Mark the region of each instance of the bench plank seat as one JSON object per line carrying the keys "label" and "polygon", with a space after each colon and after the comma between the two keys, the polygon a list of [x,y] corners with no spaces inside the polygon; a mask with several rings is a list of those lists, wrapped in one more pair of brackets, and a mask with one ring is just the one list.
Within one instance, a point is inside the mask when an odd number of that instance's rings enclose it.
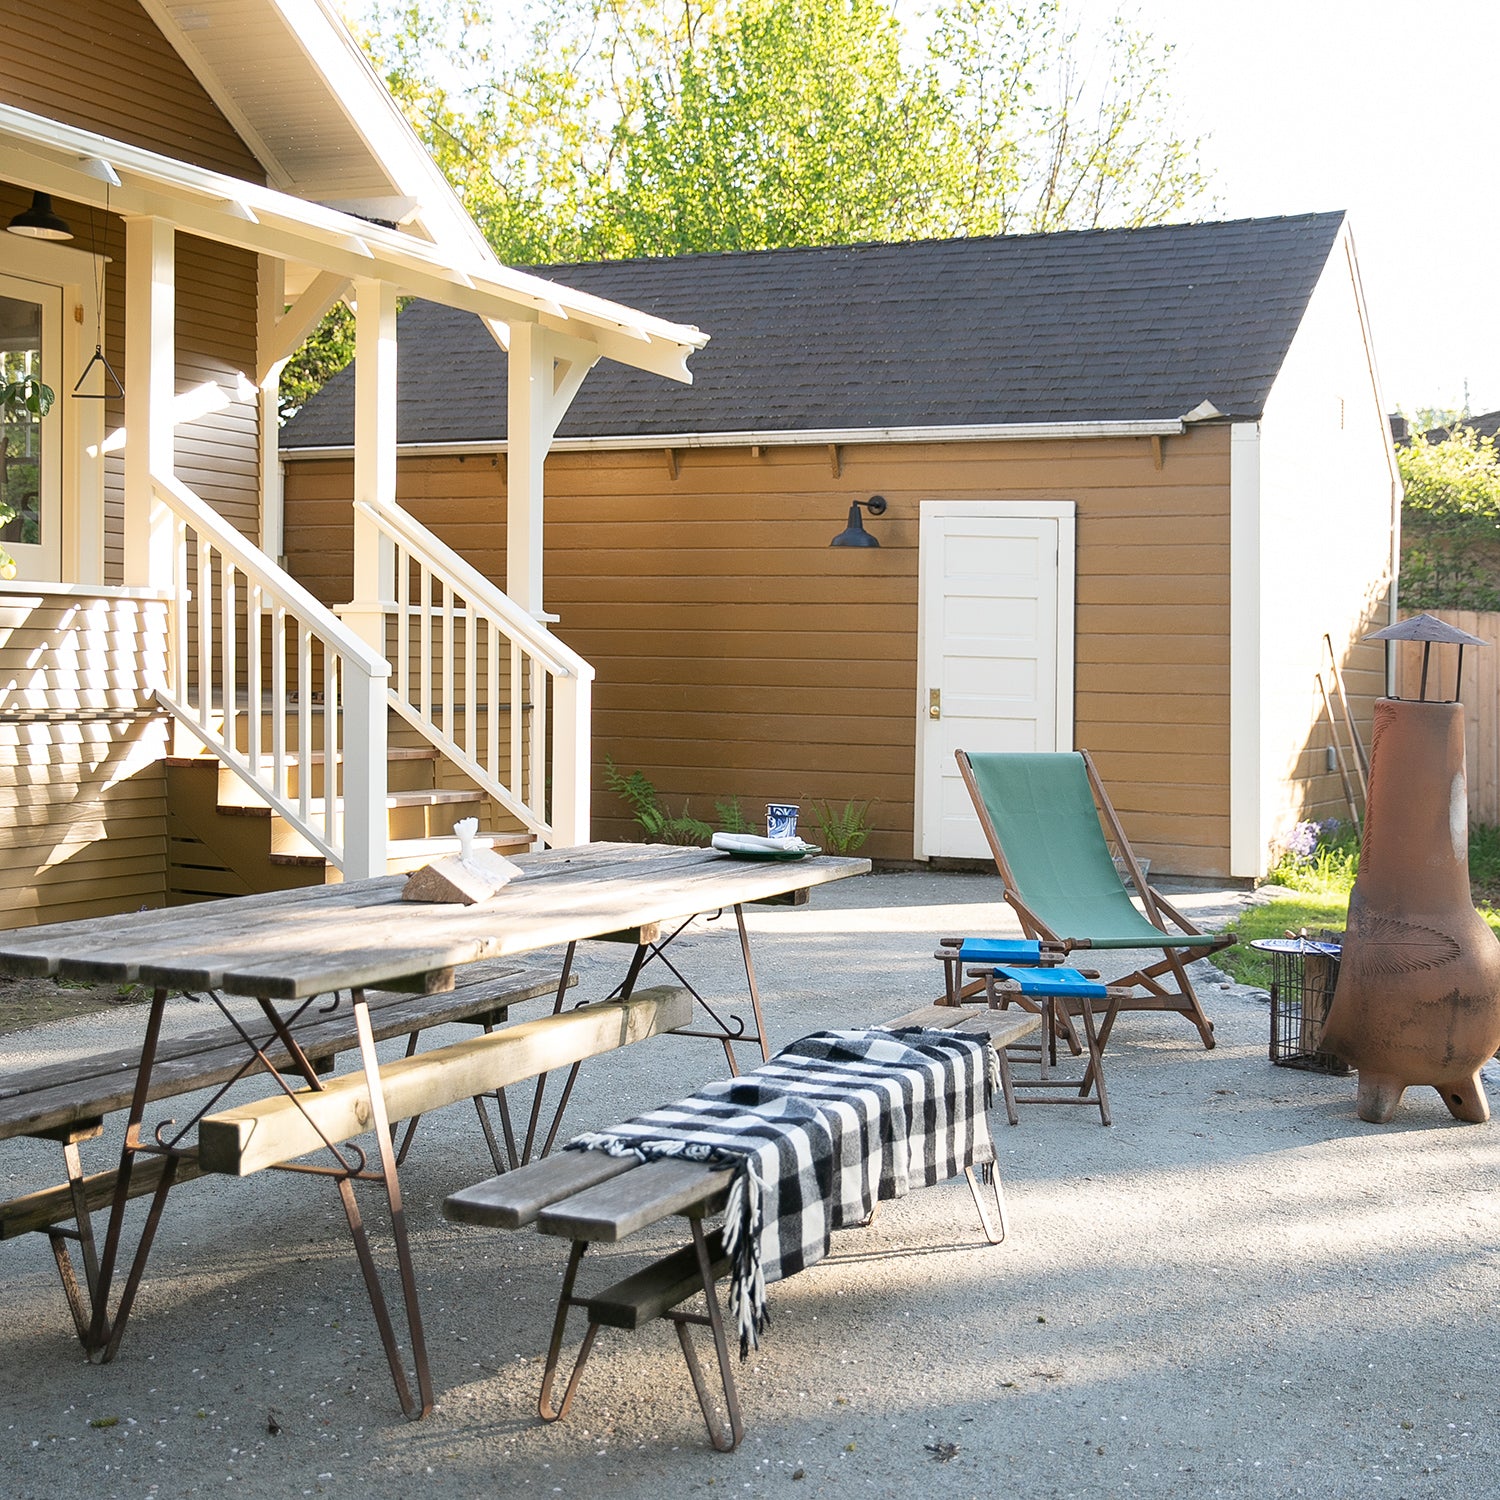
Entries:
{"label": "bench plank seat", "polygon": [[[592,1005],[547,1016],[381,1065],[381,1079],[387,1118],[395,1123],[691,1023],[693,998],[682,988],[660,987],[638,992],[626,1000]],[[361,1071],[331,1079],[322,1089],[280,1094],[204,1117],[199,1126],[199,1154],[203,1171],[241,1176],[279,1165],[362,1134],[374,1125],[368,1082]]]}
{"label": "bench plank seat", "polygon": [[513,1230],[530,1225],[547,1205],[640,1166],[632,1157],[612,1157],[602,1152],[564,1152],[531,1162],[448,1195],[444,1204],[444,1215],[451,1220],[472,1225]]}
{"label": "bench plank seat", "polygon": [[[64,1184],[30,1193],[0,1204],[0,1241],[17,1237],[25,1233],[45,1230],[53,1225],[72,1221],[76,1215],[72,1186]],[[154,1155],[139,1157],[132,1172],[129,1197],[133,1198],[154,1192],[167,1164],[166,1156]],[[113,1195],[118,1175],[118,1168],[85,1176],[80,1182],[88,1210],[92,1212],[107,1207]],[[195,1152],[190,1150],[179,1154],[174,1179],[178,1184],[201,1176]]]}
{"label": "bench plank seat", "polygon": [[[19,1135],[38,1136],[128,1108],[141,1058],[137,1046],[8,1073],[0,1090],[0,1138]],[[508,1006],[556,994],[557,975],[540,966],[499,959],[464,972],[462,984],[443,994],[416,996],[373,990],[366,995],[376,1040],[456,1022],[482,1024],[504,1019]],[[244,1042],[230,1026],[224,1024],[162,1041],[153,1071],[149,1096],[152,1101],[227,1082],[243,1069],[248,1059]],[[323,1064],[358,1045],[352,1007],[346,1003],[325,1014],[314,1002],[293,1026],[293,1033],[311,1061]],[[290,1061],[267,1020],[259,1015],[241,1021],[279,1068]]]}
{"label": "bench plank seat", "polygon": [[701,1162],[663,1158],[637,1166],[635,1170],[611,1178],[544,1208],[537,1217],[538,1232],[572,1239],[615,1243],[666,1217],[682,1213],[702,1214],[714,1211],[727,1191],[734,1172],[729,1168],[715,1168]]}
{"label": "bench plank seat", "polygon": [[997,1049],[1008,1047],[1039,1031],[1042,1026],[1042,1017],[1034,1012],[1007,1011],[939,1004],[932,1004],[884,1024],[890,1028],[920,1027],[928,1029],[958,1029],[985,1033]]}

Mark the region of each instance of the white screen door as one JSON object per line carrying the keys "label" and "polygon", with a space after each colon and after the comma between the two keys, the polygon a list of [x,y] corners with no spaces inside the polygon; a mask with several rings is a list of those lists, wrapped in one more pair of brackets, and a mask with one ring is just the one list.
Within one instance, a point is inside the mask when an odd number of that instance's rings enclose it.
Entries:
{"label": "white screen door", "polygon": [[990,853],[955,762],[954,751],[1047,751],[1072,749],[1073,713],[1074,506],[1069,502],[940,501],[921,505],[917,827],[919,857],[988,858]]}

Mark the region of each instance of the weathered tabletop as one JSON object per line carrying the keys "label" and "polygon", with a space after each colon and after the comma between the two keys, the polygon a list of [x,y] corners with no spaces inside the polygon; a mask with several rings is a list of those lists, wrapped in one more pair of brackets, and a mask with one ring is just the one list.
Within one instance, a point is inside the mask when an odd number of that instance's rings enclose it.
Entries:
{"label": "weathered tabletop", "polygon": [[597,843],[516,857],[525,874],[486,902],[467,907],[402,901],[403,875],[0,933],[0,974],[150,985],[289,999],[431,976],[474,962],[659,924],[698,913],[765,899],[869,871],[868,859],[819,855],[798,861],[744,861],[705,848]]}

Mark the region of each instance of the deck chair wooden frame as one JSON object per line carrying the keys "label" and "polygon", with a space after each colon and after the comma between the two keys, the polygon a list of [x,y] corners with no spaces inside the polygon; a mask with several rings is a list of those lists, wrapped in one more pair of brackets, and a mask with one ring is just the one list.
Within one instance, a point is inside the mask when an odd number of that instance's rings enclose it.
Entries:
{"label": "deck chair wooden frame", "polygon": [[[1213,1026],[1206,1016],[1186,970],[1187,963],[1233,944],[1234,936],[1202,932],[1156,890],[1149,885],[1087,750],[1028,756],[974,755],[959,749],[956,758],[1002,879],[1004,899],[1015,910],[1027,938],[1060,943],[1069,951],[1094,948],[1161,949],[1163,958],[1110,981],[1111,988],[1126,987],[1136,992],[1114,1007],[1101,1028],[1098,1043],[1101,1050],[1107,1044],[1116,1013],[1127,1010],[1178,1011],[1196,1026],[1206,1049],[1215,1046]],[[1108,883],[1099,860],[1107,862],[1118,890],[1109,889],[1110,920],[1100,925],[1115,931],[1089,931],[1090,921],[1075,910],[1062,916],[1050,909],[1046,890],[1031,890],[1018,877],[974,768],[976,762],[1027,761],[1065,785],[1075,773],[1064,763],[1073,761],[1084,776],[1097,818],[1098,847],[1079,851],[1101,883]],[[1136,910],[1108,851],[1112,841],[1139,897],[1140,909]],[[1142,921],[1132,933],[1130,921],[1120,921],[1124,903]],[[1089,837],[1079,828],[1080,843]]]}

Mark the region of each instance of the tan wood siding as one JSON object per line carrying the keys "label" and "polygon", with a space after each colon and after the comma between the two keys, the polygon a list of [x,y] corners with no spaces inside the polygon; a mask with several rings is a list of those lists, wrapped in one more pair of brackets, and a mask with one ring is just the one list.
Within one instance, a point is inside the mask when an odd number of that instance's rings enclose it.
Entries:
{"label": "tan wood siding", "polygon": [[5,0],[0,6],[0,100],[32,112],[221,172],[263,181],[259,165],[191,72],[135,0],[69,0],[51,5],[28,0]]}
{"label": "tan wood siding", "polygon": [[[678,451],[675,481],[661,452],[557,453],[547,460],[546,607],[561,616],[558,633],[595,665],[596,777],[606,753],[625,769],[642,768],[671,802],[711,819],[715,799],[737,794],[753,819],[767,800],[873,799],[875,833],[862,852],[888,861],[912,858],[915,766],[918,506],[923,499],[1051,499],[1078,505],[1076,743],[1094,752],[1132,838],[1161,871],[1221,875],[1228,866],[1228,436],[1223,428],[1167,439],[1158,471],[1149,440],[844,446],[836,479],[825,447]],[[403,505],[490,576],[504,583],[504,457],[403,458],[397,488]],[[293,574],[331,604],[349,599],[351,465],[346,460],[296,460],[287,465],[287,550]],[[880,549],[828,549],[851,500],[883,493],[891,509],[870,525]],[[598,837],[632,836],[634,827],[599,781],[593,805]]]}
{"label": "tan wood siding", "polygon": [[166,813],[163,764],[168,728],[151,703],[143,683],[165,658],[165,607],[157,601],[23,591],[0,589],[0,927],[10,928],[162,904],[165,895]]}
{"label": "tan wood siding", "polygon": [[[252,182],[264,182],[264,171],[191,73],[134,0],[75,0],[67,6],[4,4],[0,53],[0,101]],[[177,390],[185,393],[211,380],[234,398],[225,408],[177,427],[178,476],[244,533],[254,537],[258,530],[259,455],[257,404],[238,398],[242,376],[253,380],[255,369],[257,269],[254,255],[216,243],[179,235],[177,243]],[[125,245],[123,224],[117,217],[60,199],[54,205],[74,229],[73,248],[110,257],[105,278],[104,352],[122,378],[125,365],[124,306]],[[105,582],[121,581],[123,461],[117,451],[106,462]],[[7,219],[29,201],[30,194],[0,181],[0,219]],[[123,427],[123,404],[112,399],[104,404],[107,433]],[[69,389],[80,372],[64,372]]]}

